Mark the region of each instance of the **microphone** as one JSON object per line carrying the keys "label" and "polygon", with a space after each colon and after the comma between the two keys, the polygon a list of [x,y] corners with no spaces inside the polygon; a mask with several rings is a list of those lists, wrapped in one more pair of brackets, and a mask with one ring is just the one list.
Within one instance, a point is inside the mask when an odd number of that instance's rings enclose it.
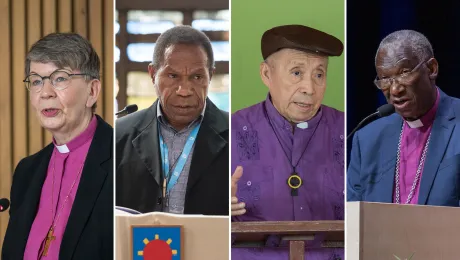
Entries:
{"label": "microphone", "polygon": [[386,104],[379,107],[376,112],[375,112],[363,119],[347,137],[347,141],[364,123],[368,120],[376,116],[380,117],[384,117],[390,115],[395,112],[395,110],[394,105],[390,104]]}
{"label": "microphone", "polygon": [[0,212],[6,211],[9,207],[10,205],[10,201],[8,199],[4,198],[3,198],[1,199],[0,200]]}
{"label": "microphone", "polygon": [[117,112],[115,115],[120,116],[118,115],[122,116],[127,115],[131,113],[136,112],[138,110],[138,106],[136,104],[132,104],[127,106],[122,110]]}

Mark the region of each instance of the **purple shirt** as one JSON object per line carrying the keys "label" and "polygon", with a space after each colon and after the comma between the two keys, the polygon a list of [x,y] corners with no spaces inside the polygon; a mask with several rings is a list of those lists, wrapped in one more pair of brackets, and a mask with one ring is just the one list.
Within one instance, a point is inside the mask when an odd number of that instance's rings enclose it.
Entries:
{"label": "purple shirt", "polygon": [[[82,168],[84,163],[93,137],[97,127],[97,119],[94,115],[86,130],[67,144],[59,146],[53,141],[55,145],[49,164],[45,181],[42,190],[38,210],[30,231],[24,254],[24,260],[49,259],[59,259],[59,252],[60,246],[78,187],[81,175]],[[45,240],[50,229],[54,218],[59,214],[54,232],[55,239],[51,243],[46,257],[40,257],[44,249]],[[64,200],[70,192],[70,194],[66,202],[63,207]],[[75,181],[74,188],[70,191],[72,185]],[[54,188],[53,185],[53,174],[54,176]]]}
{"label": "purple shirt", "polygon": [[[239,164],[243,167],[243,175],[238,184],[237,196],[239,200],[245,202],[247,211],[244,215],[232,217],[232,221],[297,221],[320,220],[344,220],[344,113],[329,107],[322,105],[316,116],[307,122],[309,128],[302,129],[297,126],[293,133],[291,124],[280,115],[268,97],[265,101],[245,109],[239,111],[232,115],[232,140],[231,145],[232,173]],[[247,260],[255,260],[288,259],[288,249],[276,248],[277,244],[274,240],[269,239],[267,243],[272,248],[256,249],[246,249],[232,248],[232,259]],[[315,260],[343,258],[343,249],[333,249],[319,248],[320,238],[308,243],[309,248],[306,252],[306,259]],[[296,166],[296,171],[304,182],[298,191],[298,196],[291,196],[291,190],[287,184],[287,180],[293,171],[292,165]]]}
{"label": "purple shirt", "polygon": [[[435,103],[431,109],[426,114],[420,118],[420,121],[412,122],[409,123],[404,120],[403,133],[401,143],[399,179],[400,185],[400,203],[405,204],[410,193],[424,148],[430,134],[435,117],[440,97],[438,89],[437,91],[437,98]],[[421,172],[416,187],[415,192],[409,204],[418,204],[419,189],[423,172],[424,162],[422,165]],[[396,188],[395,186],[393,197],[393,202],[396,202]]]}

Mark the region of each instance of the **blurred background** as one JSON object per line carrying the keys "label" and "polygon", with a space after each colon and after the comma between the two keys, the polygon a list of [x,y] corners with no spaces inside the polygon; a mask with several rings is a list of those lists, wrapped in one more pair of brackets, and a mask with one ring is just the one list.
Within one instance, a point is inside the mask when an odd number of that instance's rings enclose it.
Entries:
{"label": "blurred background", "polygon": [[122,110],[126,105],[137,104],[140,110],[151,106],[157,98],[155,91],[147,70],[148,65],[152,60],[155,43],[161,33],[177,25],[189,25],[204,32],[211,39],[216,65],[216,72],[212,79],[208,94],[209,98],[222,110],[229,111],[229,69],[230,49],[229,40],[230,16],[228,0],[196,0],[192,1],[172,0],[165,1],[123,0],[116,0],[116,22],[115,26],[116,42],[115,52],[116,72],[118,87],[116,91],[115,110]]}
{"label": "blurred background", "polygon": [[[397,30],[410,29],[418,31],[426,36],[433,46],[434,54],[439,63],[439,72],[437,80],[437,84],[442,91],[451,96],[460,98],[460,89],[458,85],[458,72],[460,68],[460,22],[459,15],[460,1],[443,1],[407,0],[403,1],[395,0],[376,0],[372,1],[362,0],[347,0],[347,131],[351,132],[361,120],[371,113],[375,112],[378,107],[386,103],[381,91],[376,88],[372,81],[376,78],[375,57],[379,42],[387,35]],[[347,151],[351,151],[351,138],[349,139]]]}
{"label": "blurred background", "polygon": [[[113,60],[114,46],[113,36],[114,6],[113,0],[0,0],[0,34],[2,38],[0,45],[0,92],[0,135],[2,139],[0,143],[0,198],[9,198],[13,171],[18,162],[23,158],[37,152],[47,145],[52,142],[51,134],[42,129],[30,105],[28,92],[23,82],[25,56],[30,46],[42,37],[53,32],[76,32],[90,40],[101,60],[102,66],[101,71],[102,91],[97,104],[97,113],[113,126],[113,112],[114,66]],[[0,213],[0,252],[8,221],[8,211]]]}

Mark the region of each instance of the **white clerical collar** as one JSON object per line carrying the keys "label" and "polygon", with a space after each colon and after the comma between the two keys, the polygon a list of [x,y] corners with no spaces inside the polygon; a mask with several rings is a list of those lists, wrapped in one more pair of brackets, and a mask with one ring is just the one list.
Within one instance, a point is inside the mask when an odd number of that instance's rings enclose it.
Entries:
{"label": "white clerical collar", "polygon": [[418,119],[414,121],[406,121],[406,122],[410,128],[419,128],[424,126],[422,121],[419,119]]}
{"label": "white clerical collar", "polygon": [[303,129],[307,129],[309,125],[308,126],[308,122],[301,122],[303,123],[298,123],[296,126],[299,128]]}
{"label": "white clerical collar", "polygon": [[62,145],[55,145],[55,146],[60,153],[69,153],[70,151],[66,144]]}

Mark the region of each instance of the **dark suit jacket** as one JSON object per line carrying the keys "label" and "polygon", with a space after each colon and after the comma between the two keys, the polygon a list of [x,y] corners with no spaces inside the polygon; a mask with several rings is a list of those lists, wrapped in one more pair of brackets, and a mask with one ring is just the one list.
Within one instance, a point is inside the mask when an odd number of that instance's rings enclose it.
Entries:
{"label": "dark suit jacket", "polygon": [[[377,120],[355,133],[347,177],[347,201],[363,201],[391,203],[393,199],[394,181],[396,162],[396,157],[400,131],[403,123],[401,116],[394,114],[393,115]],[[418,204],[458,207],[460,198],[460,99],[453,98],[440,91],[440,100],[435,119],[432,127],[431,138],[423,171],[421,177]]]}
{"label": "dark suit jacket", "polygon": [[[116,120],[116,205],[130,208],[142,212],[163,211],[162,187],[163,179],[160,149],[159,145],[157,111],[157,101],[147,109],[139,111]],[[229,152],[228,139],[229,133],[228,112],[220,111],[208,98],[204,116],[195,144],[187,186],[185,200],[184,214],[225,215],[229,214]]]}
{"label": "dark suit jacket", "polygon": [[[96,259],[106,260],[113,259],[113,128],[98,116],[98,125],[87,156],[76,196],[63,237],[60,250],[59,260],[81,259]],[[14,260],[23,259],[25,249],[31,227],[37,213],[42,187],[46,176],[54,145],[50,144],[39,152],[20,161],[13,176],[13,182],[11,190],[11,200],[10,217],[3,245],[2,260]]]}

